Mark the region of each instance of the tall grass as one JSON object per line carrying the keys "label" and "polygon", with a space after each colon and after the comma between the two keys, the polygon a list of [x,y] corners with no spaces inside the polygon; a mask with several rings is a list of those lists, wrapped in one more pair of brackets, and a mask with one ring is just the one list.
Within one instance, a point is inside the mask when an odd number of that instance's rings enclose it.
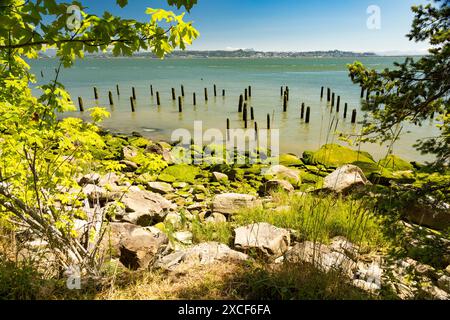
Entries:
{"label": "tall grass", "polygon": [[235,224],[242,225],[261,222],[266,222],[278,227],[295,230],[301,241],[307,240],[317,242],[328,243],[333,237],[342,236],[355,243],[371,247],[376,247],[383,246],[385,242],[381,228],[381,218],[376,216],[372,210],[370,205],[364,200],[358,200],[347,197],[332,195],[325,195],[319,196],[310,194],[300,195],[291,195],[283,193],[275,193],[273,197],[275,205],[282,209],[273,210],[262,208],[252,209],[243,211],[235,217]]}

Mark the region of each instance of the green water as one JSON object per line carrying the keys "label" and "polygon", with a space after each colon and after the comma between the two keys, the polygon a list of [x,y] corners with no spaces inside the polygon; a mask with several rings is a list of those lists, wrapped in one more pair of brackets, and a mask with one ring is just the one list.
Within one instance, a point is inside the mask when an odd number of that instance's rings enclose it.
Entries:
{"label": "green water", "polygon": [[[83,97],[85,108],[96,105],[107,107],[111,112],[111,117],[104,122],[103,126],[116,132],[126,133],[139,132],[145,136],[154,139],[170,140],[173,130],[181,128],[192,130],[194,121],[202,120],[204,129],[216,128],[225,133],[226,119],[230,119],[232,128],[243,128],[242,116],[238,112],[238,99],[246,87],[252,85],[252,96],[249,103],[255,112],[255,120],[261,128],[265,128],[267,114],[274,115],[272,128],[280,129],[280,151],[300,154],[306,150],[316,149],[325,143],[338,142],[336,136],[328,134],[331,120],[338,121],[337,131],[357,134],[360,129],[359,125],[352,125],[350,119],[352,109],[358,110],[358,121],[364,116],[360,110],[360,88],[352,84],[345,65],[354,62],[355,58],[250,59],[179,59],[159,60],[139,58],[124,58],[104,59],[88,58],[77,63],[73,68],[63,70],[60,80],[72,95],[74,102],[78,96]],[[394,153],[411,161],[425,161],[431,158],[419,154],[413,147],[417,139],[439,134],[435,123],[430,121],[418,126],[406,126],[400,141],[395,144]],[[38,75],[42,69],[45,77],[40,82],[49,81],[55,74],[56,59],[41,59],[32,62],[33,71]],[[321,86],[330,87],[336,94],[341,96],[341,110],[339,114],[330,111],[325,99],[321,102],[320,95]],[[404,58],[372,57],[358,59],[369,67],[383,69]],[[181,94],[180,87],[183,83],[185,90],[184,111],[181,115],[178,111],[178,102],[172,101],[171,88],[175,88],[177,97]],[[362,150],[368,151],[378,159],[386,155],[387,146],[363,145]],[[288,85],[290,89],[290,98],[287,112],[283,114],[280,87]],[[311,107],[311,123],[306,125],[300,118],[300,106],[302,102]],[[133,85],[137,89],[136,113],[130,112],[130,98]],[[156,97],[150,96],[150,85],[161,94],[161,107],[156,107]],[[345,121],[342,115],[345,102],[349,104],[349,115]],[[109,106],[108,91],[113,91],[114,107]],[[87,118],[86,114],[75,112],[63,115]],[[99,100],[95,102],[93,90],[94,85],[99,89]],[[197,93],[197,106],[193,107],[192,98],[193,91]],[[209,100],[205,103],[204,88],[208,88]],[[116,95],[116,84],[120,86],[121,96]],[[217,85],[217,98],[213,94],[213,84]],[[222,89],[226,90],[226,96],[222,97]],[[250,122],[248,127],[253,128],[254,124]]]}

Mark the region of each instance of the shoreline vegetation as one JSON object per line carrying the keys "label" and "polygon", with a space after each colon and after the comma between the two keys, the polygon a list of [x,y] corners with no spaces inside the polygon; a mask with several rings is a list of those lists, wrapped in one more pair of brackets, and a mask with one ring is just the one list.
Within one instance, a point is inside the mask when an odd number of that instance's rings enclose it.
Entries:
{"label": "shoreline vegetation", "polygon": [[[319,150],[306,152],[301,156],[282,153],[276,166],[260,163],[250,164],[248,154],[244,165],[234,165],[235,156],[229,164],[214,156],[219,150],[229,153],[225,146],[216,145],[179,147],[163,142],[153,142],[137,134],[129,135],[112,134],[102,130],[100,134],[104,146],[95,151],[90,167],[99,169],[92,172],[80,172],[77,176],[78,187],[68,191],[77,195],[79,207],[75,209],[75,231],[80,239],[88,235],[93,212],[100,212],[109,222],[101,242],[102,264],[99,278],[80,274],[80,290],[67,290],[68,275],[55,269],[55,257],[49,243],[23,230],[10,233],[3,229],[1,241],[0,297],[18,299],[448,299],[450,274],[450,222],[448,208],[442,208],[441,217],[437,214],[435,202],[396,198],[437,177],[420,164],[407,162],[392,154],[376,163],[370,154],[333,144],[325,145]],[[178,164],[181,156],[205,160],[197,164]],[[105,161],[114,161],[119,164],[114,171],[105,170]]]}
{"label": "shoreline vegetation", "polygon": [[[147,23],[106,13],[95,16],[79,0],[76,7],[54,0],[36,1],[8,0],[0,8],[0,242],[0,299],[67,299],[96,300],[132,299],[343,300],[450,300],[450,94],[449,0],[436,0],[426,5],[413,6],[414,19],[408,39],[432,45],[428,55],[415,60],[410,57],[383,70],[370,69],[358,61],[348,65],[349,77],[361,92],[361,109],[365,114],[361,134],[340,138],[357,146],[365,142],[390,143],[389,153],[377,162],[370,153],[330,143],[304,153],[276,155],[261,147],[241,153],[220,144],[198,145],[187,139],[184,145],[149,140],[137,133],[130,135],[115,134],[102,128],[101,123],[112,114],[97,105],[85,110],[82,99],[77,100],[86,117],[59,119],[57,115],[76,110],[76,104],[61,82],[61,72],[89,53],[100,53],[112,49],[114,56],[132,56],[135,52],[150,51],[160,58],[192,44],[201,35],[185,15],[162,9],[146,8]],[[391,152],[406,124],[420,125],[431,118],[437,120],[438,135],[421,137],[413,147],[418,151],[436,158],[432,163],[407,162]],[[49,82],[38,86],[38,96],[33,85],[38,79],[25,59],[37,59],[41,51],[48,47],[54,48],[59,61]],[[167,0],[168,6],[189,11],[197,4],[197,0]],[[246,128],[253,115],[240,95],[239,109]],[[341,98],[327,89],[327,106],[339,108]],[[283,112],[287,111],[290,89],[282,87]],[[357,121],[357,110],[344,106],[354,125]],[[136,92],[133,86],[130,107],[135,112]],[[117,6],[126,8],[128,0],[116,0]],[[310,121],[310,108],[306,106],[305,123]],[[271,130],[271,117],[268,113],[266,129]],[[179,96],[177,109],[183,110],[182,100]],[[338,125],[331,120],[329,133]],[[173,88],[172,99],[175,107],[177,98]],[[251,86],[244,94],[251,97]],[[262,129],[256,125],[252,135]]]}

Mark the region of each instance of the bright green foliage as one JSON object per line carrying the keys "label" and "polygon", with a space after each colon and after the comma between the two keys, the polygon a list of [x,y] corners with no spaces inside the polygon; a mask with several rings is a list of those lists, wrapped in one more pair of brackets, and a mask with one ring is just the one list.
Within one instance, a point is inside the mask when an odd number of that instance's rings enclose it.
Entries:
{"label": "bright green foliage", "polygon": [[[79,240],[73,226],[75,216],[83,216],[80,189],[76,182],[76,176],[94,171],[103,172],[122,170],[123,165],[118,162],[123,156],[123,147],[127,140],[102,134],[97,124],[110,115],[105,109],[96,107],[88,110],[92,120],[90,124],[70,117],[59,122],[57,114],[76,109],[71,98],[59,80],[61,66],[70,67],[77,58],[83,58],[85,52],[99,52],[111,49],[115,55],[129,55],[140,50],[149,50],[161,57],[177,48],[183,49],[199,36],[190,22],[183,21],[184,14],[178,15],[170,11],[149,8],[146,12],[149,16],[148,22],[143,22],[117,17],[107,12],[100,16],[89,14],[81,2],[65,3],[54,0],[3,0],[0,4],[0,221],[8,221],[9,225],[24,227],[37,236],[46,240],[54,250],[61,265],[65,267],[75,264],[91,274],[97,272],[99,263],[97,251],[103,228],[96,222],[99,217],[87,217],[90,223],[89,238],[86,243]],[[54,48],[61,64],[56,69],[55,79],[51,83],[40,86],[41,96],[32,96],[31,85],[35,82],[35,78],[24,58],[37,58],[39,51]],[[138,160],[142,172],[161,171],[166,165],[160,156],[152,155],[141,156]],[[177,1],[170,0],[169,3],[189,10],[196,1],[183,0]],[[79,6],[82,19],[79,24],[74,23],[74,9],[71,5]],[[143,140],[135,139],[131,142],[143,148]],[[127,0],[118,0],[117,4],[122,7],[127,5]]]}
{"label": "bright green foliage", "polygon": [[396,141],[401,130],[401,123],[407,123],[419,125],[431,117],[436,117],[439,123],[440,135],[435,137],[428,137],[419,141],[416,146],[420,151],[436,155],[436,165],[442,165],[450,161],[450,96],[450,0],[434,0],[433,4],[414,6],[412,9],[415,15],[411,31],[408,35],[409,39],[418,42],[428,42],[431,48],[428,55],[416,60],[408,58],[402,63],[396,63],[394,69],[387,69],[381,72],[368,69],[359,62],[349,65],[350,75],[353,81],[370,92],[368,101],[364,102],[363,109],[371,114],[364,123],[364,141]]}

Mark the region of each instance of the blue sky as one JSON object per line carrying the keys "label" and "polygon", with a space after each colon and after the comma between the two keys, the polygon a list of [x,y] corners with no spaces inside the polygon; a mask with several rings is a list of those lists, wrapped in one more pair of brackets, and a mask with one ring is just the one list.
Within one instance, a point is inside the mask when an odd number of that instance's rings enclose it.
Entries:
{"label": "blue sky", "polygon": [[[410,7],[415,4],[426,3],[426,0],[235,0],[200,0],[198,5],[185,18],[193,21],[201,36],[190,49],[195,50],[232,49],[251,49],[266,51],[288,51],[341,50],[383,52],[391,53],[397,51],[414,53],[426,50],[427,44],[411,42],[404,36],[409,32],[413,16]],[[115,5],[115,0],[87,0],[88,12],[98,14],[105,10],[126,17],[144,21],[148,19],[144,12],[147,7],[169,9],[165,0],[129,0],[130,4],[124,10]],[[367,29],[368,14],[367,9],[371,4],[380,7],[380,29]]]}

